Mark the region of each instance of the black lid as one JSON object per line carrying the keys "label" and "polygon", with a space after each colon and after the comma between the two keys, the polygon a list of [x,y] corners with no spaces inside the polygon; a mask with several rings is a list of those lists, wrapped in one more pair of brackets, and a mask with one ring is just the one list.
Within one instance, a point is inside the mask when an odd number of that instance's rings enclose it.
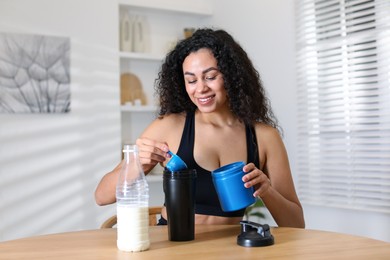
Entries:
{"label": "black lid", "polygon": [[237,238],[237,244],[241,246],[248,247],[257,247],[273,245],[274,243],[274,238],[270,232],[270,230],[269,225],[266,224],[262,225],[254,222],[246,221],[240,221],[241,227],[241,233]]}

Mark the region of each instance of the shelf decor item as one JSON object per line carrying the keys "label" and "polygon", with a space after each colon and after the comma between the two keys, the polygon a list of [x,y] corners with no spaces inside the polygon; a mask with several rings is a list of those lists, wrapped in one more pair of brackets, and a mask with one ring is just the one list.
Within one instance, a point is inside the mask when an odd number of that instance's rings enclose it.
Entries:
{"label": "shelf decor item", "polygon": [[130,104],[133,105],[143,105],[143,106],[147,104],[147,101],[146,96],[143,90],[141,81],[140,80],[135,74],[131,73],[123,73],[120,80],[121,82],[121,104],[124,105]]}
{"label": "shelf decor item", "polygon": [[133,26],[133,51],[136,52],[147,52],[148,50],[148,38],[147,21],[145,16],[141,15],[137,15],[134,19]]}
{"label": "shelf decor item", "polygon": [[184,38],[186,39],[192,36],[196,29],[191,27],[192,28],[188,27],[186,28],[184,28],[183,31]]}
{"label": "shelf decor item", "polygon": [[149,33],[147,19],[144,15],[131,15],[126,11],[120,12],[120,20],[119,24],[120,30],[120,51],[125,52],[130,52],[141,53],[148,52],[149,45]]}
{"label": "shelf decor item", "polygon": [[128,12],[121,12],[120,17],[120,50],[126,52],[131,52],[133,48],[133,24],[134,20],[133,18],[129,16]]}

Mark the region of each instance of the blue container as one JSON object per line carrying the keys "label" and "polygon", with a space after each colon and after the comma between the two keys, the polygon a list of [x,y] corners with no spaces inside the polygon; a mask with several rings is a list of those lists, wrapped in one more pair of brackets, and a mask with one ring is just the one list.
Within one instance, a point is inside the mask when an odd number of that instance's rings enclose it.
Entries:
{"label": "blue container", "polygon": [[245,174],[242,170],[245,164],[240,161],[223,166],[211,172],[213,181],[221,206],[222,210],[226,212],[239,210],[245,208],[254,203],[255,203],[256,199],[253,195],[254,191],[253,187],[247,188],[244,185],[242,178]]}

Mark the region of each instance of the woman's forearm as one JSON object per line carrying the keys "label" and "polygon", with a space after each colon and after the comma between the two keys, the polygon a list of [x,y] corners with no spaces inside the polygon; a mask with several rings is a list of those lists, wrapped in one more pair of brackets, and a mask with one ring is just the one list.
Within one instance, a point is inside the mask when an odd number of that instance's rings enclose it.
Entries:
{"label": "woman's forearm", "polygon": [[101,206],[111,204],[116,202],[116,184],[118,180],[119,172],[122,166],[123,161],[117,165],[112,171],[108,173],[104,176],[103,177],[99,183],[95,191],[95,200],[97,204]]}
{"label": "woman's forearm", "polygon": [[305,224],[302,206],[292,201],[290,201],[283,197],[278,191],[271,187],[267,193],[262,199],[264,203],[274,219],[278,226],[283,227],[291,227],[304,228]]}

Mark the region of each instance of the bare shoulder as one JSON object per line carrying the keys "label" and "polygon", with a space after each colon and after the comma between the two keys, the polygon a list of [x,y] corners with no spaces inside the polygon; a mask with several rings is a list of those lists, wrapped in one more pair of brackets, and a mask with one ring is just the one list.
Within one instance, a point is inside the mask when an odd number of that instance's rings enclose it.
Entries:
{"label": "bare shoulder", "polygon": [[275,128],[269,125],[261,123],[256,123],[255,126],[255,130],[257,139],[260,144],[260,147],[262,147],[266,149],[269,148],[274,148],[280,146],[284,146],[280,132]]}
{"label": "bare shoulder", "polygon": [[261,137],[270,138],[281,138],[279,131],[275,128],[269,125],[262,123],[257,123],[256,122],[255,127],[256,134],[260,134]]}
{"label": "bare shoulder", "polygon": [[179,114],[173,114],[165,115],[161,117],[157,118],[145,129],[141,135],[141,137],[144,137],[158,141],[166,142],[175,146],[174,144],[179,143],[182,133],[184,127],[185,119],[186,118],[184,112]]}
{"label": "bare shoulder", "polygon": [[181,113],[177,114],[172,114],[160,116],[153,121],[151,125],[165,126],[169,126],[172,124],[181,122],[185,120],[185,114]]}

